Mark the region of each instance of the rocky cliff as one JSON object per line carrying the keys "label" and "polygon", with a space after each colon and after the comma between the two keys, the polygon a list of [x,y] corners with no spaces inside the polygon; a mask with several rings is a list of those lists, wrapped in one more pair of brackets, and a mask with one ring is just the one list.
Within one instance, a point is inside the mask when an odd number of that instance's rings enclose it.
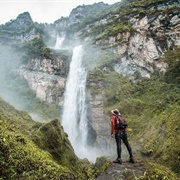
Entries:
{"label": "rocky cliff", "polygon": [[18,70],[18,71],[28,82],[30,88],[36,93],[36,97],[40,99],[49,103],[53,103],[57,104],[60,106],[64,105],[63,104],[63,94],[64,94],[66,78],[58,75],[64,70],[63,64],[64,66],[64,61],[60,59],[54,59],[53,61],[50,59],[32,59],[28,64],[21,66]]}
{"label": "rocky cliff", "polygon": [[0,28],[0,43],[3,44],[7,44],[15,42],[13,41],[18,41],[22,42],[34,39],[35,38],[39,38],[41,34],[40,29],[36,28],[36,26],[34,22],[33,22],[29,13],[27,12],[20,14],[15,20],[11,20],[10,22],[5,23],[5,25],[1,25]]}
{"label": "rocky cliff", "polygon": [[[103,14],[100,18],[92,18],[89,23],[81,23],[85,26],[75,33],[75,36],[83,37],[86,41],[90,40],[95,44],[105,50],[110,50],[114,53],[119,55],[119,60],[115,65],[114,63],[114,68],[118,73],[132,77],[138,72],[139,72],[142,77],[150,77],[152,73],[156,70],[164,72],[166,69],[166,64],[162,63],[158,61],[162,56],[167,49],[172,49],[180,44],[179,39],[179,32],[180,34],[179,23],[180,20],[179,15],[179,1],[171,1],[165,2],[163,1],[144,3],[143,0],[141,6],[138,1],[134,1],[126,4],[120,3],[115,10],[111,12],[106,15]],[[128,10],[132,9],[132,11]]]}

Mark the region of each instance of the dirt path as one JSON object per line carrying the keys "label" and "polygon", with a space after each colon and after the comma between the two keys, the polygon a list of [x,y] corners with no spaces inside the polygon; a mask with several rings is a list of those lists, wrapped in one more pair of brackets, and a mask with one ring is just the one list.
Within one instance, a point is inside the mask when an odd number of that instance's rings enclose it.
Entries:
{"label": "dirt path", "polygon": [[122,164],[112,163],[110,167],[102,174],[95,180],[135,180],[135,177],[140,177],[145,171],[146,170],[145,165],[144,163],[139,161],[133,164],[128,162],[123,162]]}

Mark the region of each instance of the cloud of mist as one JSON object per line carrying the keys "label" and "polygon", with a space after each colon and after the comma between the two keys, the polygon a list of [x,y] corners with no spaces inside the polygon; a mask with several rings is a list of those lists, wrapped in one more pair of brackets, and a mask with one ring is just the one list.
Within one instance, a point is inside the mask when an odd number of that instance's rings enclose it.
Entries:
{"label": "cloud of mist", "polygon": [[0,96],[2,97],[9,102],[13,104],[14,104],[12,100],[15,98],[12,98],[13,94],[14,93],[10,91],[12,83],[11,85],[11,83],[15,80],[16,76],[16,70],[20,64],[21,56],[20,52],[14,51],[16,50],[11,47],[3,46],[1,44],[0,49],[0,83]]}
{"label": "cloud of mist", "polygon": [[1,74],[0,78],[1,82],[1,87],[4,82],[5,84],[8,77],[9,77],[9,73],[14,71],[18,66],[20,61],[20,55],[19,53],[14,51],[13,48],[5,46],[0,46],[0,74]]}
{"label": "cloud of mist", "polygon": [[37,121],[41,121],[43,120],[42,116],[37,113],[32,111],[29,107],[32,99],[29,99],[30,101],[28,102],[28,93],[31,93],[26,80],[18,74],[17,70],[21,65],[22,61],[23,53],[10,46],[4,46],[0,45],[0,93],[0,97],[1,97],[6,101],[12,105],[17,109],[27,111],[33,119]]}

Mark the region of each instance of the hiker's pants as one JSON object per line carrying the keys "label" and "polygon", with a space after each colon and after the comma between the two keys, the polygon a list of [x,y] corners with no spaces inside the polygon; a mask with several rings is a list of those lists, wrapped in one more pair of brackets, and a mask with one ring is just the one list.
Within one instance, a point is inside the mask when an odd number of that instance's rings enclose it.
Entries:
{"label": "hiker's pants", "polygon": [[130,157],[131,159],[132,156],[132,152],[131,147],[128,141],[127,134],[126,132],[116,132],[115,134],[115,138],[117,146],[117,152],[118,158],[121,158],[121,138],[123,142],[126,146]]}

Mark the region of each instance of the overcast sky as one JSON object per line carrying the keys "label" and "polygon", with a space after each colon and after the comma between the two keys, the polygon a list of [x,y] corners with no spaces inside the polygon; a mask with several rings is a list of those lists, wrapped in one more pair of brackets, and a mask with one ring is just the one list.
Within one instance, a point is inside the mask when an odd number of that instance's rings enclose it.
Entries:
{"label": "overcast sky", "polygon": [[105,3],[112,4],[116,2],[119,2],[121,0],[0,0],[0,24],[4,24],[12,19],[16,19],[17,16],[22,13],[28,11],[30,14],[34,22],[45,23],[52,23],[63,16],[64,17],[69,16],[71,10],[79,5],[87,4],[91,4],[99,2],[103,2]]}

